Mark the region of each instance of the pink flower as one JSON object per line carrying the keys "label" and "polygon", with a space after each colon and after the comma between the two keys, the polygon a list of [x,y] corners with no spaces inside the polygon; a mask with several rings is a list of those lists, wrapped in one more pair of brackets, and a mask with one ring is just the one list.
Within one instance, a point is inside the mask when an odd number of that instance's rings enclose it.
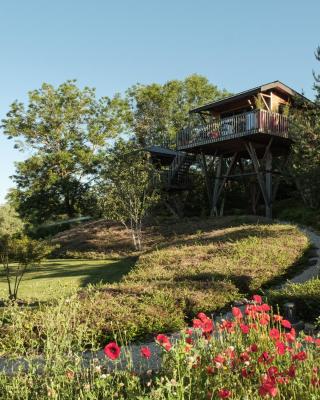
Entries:
{"label": "pink flower", "polygon": [[303,351],[300,352],[296,354],[292,355],[292,360],[294,360],[303,361],[307,359],[307,354]]}
{"label": "pink flower", "polygon": [[280,355],[284,355],[286,352],[287,347],[283,342],[279,341],[276,342],[277,353]]}
{"label": "pink flower", "polygon": [[140,352],[141,356],[147,359],[149,359],[151,356],[151,352],[149,348],[150,347],[141,347]]}
{"label": "pink flower", "polygon": [[218,392],[218,397],[221,399],[226,399],[230,397],[231,397],[231,391],[227,389],[223,388],[225,389],[220,389]]}
{"label": "pink flower", "polygon": [[267,312],[271,310],[271,308],[267,303],[266,305],[265,303],[261,305],[261,309],[263,312]]}
{"label": "pink flower", "polygon": [[260,304],[262,303],[262,297],[259,295],[253,295],[253,296],[252,298],[255,303]]}
{"label": "pink flower", "polygon": [[172,346],[169,339],[166,335],[162,334],[158,334],[156,338],[156,340],[159,344],[161,346],[167,351],[171,351],[170,350]]}
{"label": "pink flower", "polygon": [[280,322],[282,326],[288,329],[291,329],[291,324],[288,320],[282,319],[284,320],[280,320],[282,321]]}
{"label": "pink flower", "polygon": [[118,358],[120,354],[121,350],[121,348],[114,342],[110,342],[109,344],[105,346],[104,351],[105,355],[112,360],[114,360]]}
{"label": "pink flower", "polygon": [[243,316],[241,310],[237,307],[232,307],[232,312],[233,316],[237,319],[241,319]]}
{"label": "pink flower", "polygon": [[304,337],[304,341],[309,343],[313,343],[314,341],[314,339],[310,336],[308,335]]}
{"label": "pink flower", "polygon": [[258,351],[258,347],[257,344],[253,343],[255,344],[251,344],[250,347],[250,352],[257,352]]}
{"label": "pink flower", "polygon": [[240,324],[240,328],[243,334],[248,334],[250,329],[248,325],[242,324]]}
{"label": "pink flower", "polygon": [[274,320],[274,321],[278,322],[284,319],[283,318],[281,315],[274,314],[273,316]]}
{"label": "pink flower", "polygon": [[274,328],[270,330],[269,334],[272,339],[277,340],[280,338],[280,333],[278,329]]}
{"label": "pink flower", "polygon": [[261,386],[260,385],[259,392],[260,396],[269,396],[274,397],[276,396],[278,391],[274,381],[273,379],[268,378],[266,379],[265,379]]}

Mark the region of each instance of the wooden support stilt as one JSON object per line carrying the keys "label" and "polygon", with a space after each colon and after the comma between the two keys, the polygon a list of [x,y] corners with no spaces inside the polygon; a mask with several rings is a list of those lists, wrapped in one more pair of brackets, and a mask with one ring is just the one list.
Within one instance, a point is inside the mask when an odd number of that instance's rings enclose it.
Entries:
{"label": "wooden support stilt", "polygon": [[261,171],[261,165],[257,156],[256,151],[251,142],[246,143],[245,145],[248,152],[252,161],[254,169],[256,173],[261,192],[265,203],[266,213],[266,217],[272,218],[272,154],[270,149],[272,142],[272,138],[268,144],[265,151],[262,161],[264,161],[266,165],[266,173],[265,180]]}
{"label": "wooden support stilt", "polygon": [[270,150],[268,150],[265,160],[266,164],[266,193],[267,197],[266,210],[266,217],[268,218],[272,218],[272,154]]}
{"label": "wooden support stilt", "polygon": [[220,156],[217,171],[215,182],[213,198],[212,206],[211,215],[218,215],[217,205],[221,194],[225,184],[227,180],[237,161],[238,155],[237,151],[232,157],[226,173],[225,175],[221,176],[222,156]]}
{"label": "wooden support stilt", "polygon": [[[201,155],[201,163],[202,169],[205,179],[206,186],[209,203],[211,202],[212,196],[212,190],[209,179],[208,169],[205,155],[202,152]],[[216,154],[217,153],[215,153],[214,158]]]}
{"label": "wooden support stilt", "polygon": [[217,195],[218,193],[221,176],[222,165],[223,157],[221,154],[218,159],[218,164],[216,170],[215,178],[214,183],[213,195],[212,202],[212,206],[210,215],[212,216],[216,216],[218,215],[217,208],[218,197]]}

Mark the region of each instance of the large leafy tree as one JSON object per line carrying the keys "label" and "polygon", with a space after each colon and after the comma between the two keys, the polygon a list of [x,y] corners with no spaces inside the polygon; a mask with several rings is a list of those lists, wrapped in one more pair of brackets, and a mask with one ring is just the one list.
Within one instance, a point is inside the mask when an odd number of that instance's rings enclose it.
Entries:
{"label": "large leafy tree", "polygon": [[[291,134],[295,140],[292,149],[292,162],[290,166],[299,191],[305,205],[314,209],[320,207],[320,193],[319,189],[320,185],[320,83],[320,76],[314,73],[315,83],[314,82],[315,97],[316,101],[313,103],[297,97],[295,106],[292,110],[291,121]],[[315,54],[318,61],[320,61],[320,48],[319,46]]]}
{"label": "large leafy tree", "polygon": [[76,214],[91,212],[94,204],[91,190],[92,182],[99,168],[108,139],[115,137],[121,129],[126,113],[126,103],[117,96],[111,99],[107,97],[96,98],[95,90],[87,87],[81,90],[77,86],[75,81],[67,81],[56,88],[51,85],[44,83],[40,89],[29,92],[29,101],[27,105],[17,101],[13,103],[3,123],[4,134],[10,139],[15,139],[15,147],[22,151],[28,149],[32,155],[24,161],[16,164],[16,172],[13,178],[16,184],[16,188],[9,196],[21,215],[34,223],[40,223],[50,219],[59,218],[62,214],[73,218]]}
{"label": "large leafy tree", "polygon": [[211,84],[206,77],[194,74],[183,80],[171,80],[162,85],[157,83],[146,85],[137,84],[127,90],[127,99],[130,105],[132,111],[131,124],[135,136],[142,145],[148,145],[153,144],[164,145],[173,143],[178,132],[189,123],[189,110],[193,108],[204,104],[211,101],[217,100],[228,95],[227,91],[218,89],[217,86]]}

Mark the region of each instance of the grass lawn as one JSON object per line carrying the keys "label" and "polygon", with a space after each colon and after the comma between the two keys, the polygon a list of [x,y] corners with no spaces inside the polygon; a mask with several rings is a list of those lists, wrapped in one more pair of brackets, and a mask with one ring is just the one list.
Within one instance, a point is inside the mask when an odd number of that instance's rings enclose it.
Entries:
{"label": "grass lawn", "polygon": [[[134,258],[124,257],[126,258],[113,258],[102,260],[57,259],[44,261],[40,266],[26,273],[21,283],[18,295],[19,298],[26,299],[48,300],[54,298],[68,295],[78,288],[86,286],[90,284],[105,283],[111,283],[119,281],[124,274],[128,273],[135,262]],[[8,295],[7,282],[2,272],[0,278],[0,297],[5,299]]]}
{"label": "grass lawn", "polygon": [[[93,290],[84,290],[70,298],[64,298],[55,305],[42,304],[36,309],[25,307],[19,313],[15,307],[3,310],[3,326],[0,319],[0,355],[7,353],[24,354],[25,350],[33,352],[42,351],[44,339],[51,336],[68,338],[73,347],[81,351],[85,348],[97,348],[114,339],[122,343],[146,338],[160,332],[175,332],[187,324],[200,311],[211,313],[218,312],[233,301],[268,288],[279,279],[284,279],[301,268],[304,264],[309,245],[307,237],[294,226],[283,224],[269,224],[264,220],[260,221],[256,218],[231,218],[227,217],[203,220],[188,220],[155,228],[152,238],[157,237],[157,244],[149,245],[137,260],[125,258],[101,261],[71,260],[46,261],[39,270],[28,276],[21,286],[20,298],[30,298],[47,299],[70,293],[75,288],[102,281],[102,285]],[[19,348],[13,346],[18,337],[23,346]],[[0,288],[6,289],[3,279]]]}

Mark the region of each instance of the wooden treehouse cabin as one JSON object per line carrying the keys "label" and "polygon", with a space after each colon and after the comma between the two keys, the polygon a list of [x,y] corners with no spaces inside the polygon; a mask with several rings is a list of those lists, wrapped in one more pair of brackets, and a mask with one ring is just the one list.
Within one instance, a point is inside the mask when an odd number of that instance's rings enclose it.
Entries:
{"label": "wooden treehouse cabin", "polygon": [[[302,96],[281,82],[275,81],[199,107],[190,111],[190,125],[177,134],[175,151],[155,146],[150,150],[154,161],[158,156],[158,162],[162,163],[167,162],[169,166],[165,178],[167,190],[187,190],[189,168],[196,160],[201,163],[206,183],[211,209],[211,215],[221,215],[223,208],[222,196],[226,183],[230,180],[253,178],[256,184],[251,186],[251,203],[254,213],[261,195],[263,199],[267,217],[272,218],[272,206],[289,153],[292,142],[289,133],[288,108],[296,96]],[[214,171],[213,175],[208,173],[208,166]]]}

